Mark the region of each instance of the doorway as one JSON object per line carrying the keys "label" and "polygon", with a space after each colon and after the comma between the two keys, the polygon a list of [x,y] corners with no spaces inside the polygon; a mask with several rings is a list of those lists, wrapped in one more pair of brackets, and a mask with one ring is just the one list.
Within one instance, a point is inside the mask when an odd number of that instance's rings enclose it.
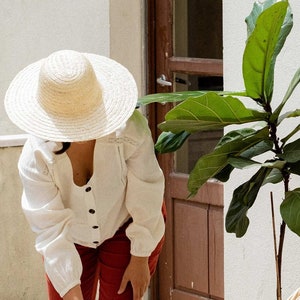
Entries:
{"label": "doorway", "polygon": [[[224,255],[223,236],[224,229],[223,218],[223,185],[217,182],[207,182],[193,199],[188,199],[187,182],[189,173],[198,157],[213,149],[221,135],[222,131],[206,131],[191,136],[177,153],[157,155],[165,175],[166,181],[165,199],[168,213],[166,235],[166,242],[159,263],[156,280],[156,284],[159,288],[153,291],[152,300],[191,300],[224,299]],[[147,2],[148,16],[148,93],[158,93],[188,90],[223,90],[222,37],[222,0],[153,0]],[[172,108],[173,104],[151,104],[149,110],[149,121],[155,141],[160,133],[156,125],[163,121],[165,113]]]}

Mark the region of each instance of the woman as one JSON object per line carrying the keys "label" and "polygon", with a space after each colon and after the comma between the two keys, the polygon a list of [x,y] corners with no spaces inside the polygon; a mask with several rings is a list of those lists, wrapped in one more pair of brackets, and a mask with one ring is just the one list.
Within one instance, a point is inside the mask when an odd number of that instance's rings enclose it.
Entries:
{"label": "woman", "polygon": [[155,157],[150,131],[144,117],[136,110],[137,90],[135,82],[128,70],[113,60],[101,56],[67,50],[54,52],[48,57],[30,65],[20,72],[11,83],[5,97],[5,107],[8,115],[15,124],[30,134],[22,152],[19,162],[20,176],[23,184],[22,207],[33,231],[37,233],[36,246],[37,251],[42,254],[47,276],[49,299],[80,300],[88,300],[95,299],[98,285],[101,300],[123,299],[141,299],[145,292],[155,268],[162,245],[164,232],[164,216],[162,212],[164,184],[164,178]]}

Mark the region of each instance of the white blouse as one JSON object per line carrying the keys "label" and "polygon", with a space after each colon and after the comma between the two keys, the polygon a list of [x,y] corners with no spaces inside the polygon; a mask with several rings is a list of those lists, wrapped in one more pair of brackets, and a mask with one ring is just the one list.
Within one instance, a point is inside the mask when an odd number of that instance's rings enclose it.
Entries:
{"label": "white blouse", "polygon": [[43,255],[46,272],[58,293],[62,296],[75,285],[80,284],[80,278],[82,271],[82,264],[74,243],[89,247],[95,248],[115,234],[119,227],[132,217],[134,221],[127,227],[126,234],[131,242],[131,255],[148,257],[164,235],[164,221],[161,211],[164,188],[164,178],[155,156],[152,138],[146,119],[136,110],[132,116],[123,127],[114,133],[96,140],[94,152],[94,171],[93,175],[87,184],[81,187],[74,184],[71,163],[66,153],[56,155],[53,151],[61,148],[61,144],[42,140],[35,137],[30,137],[25,144],[19,162],[19,171],[23,184],[22,207],[33,231],[37,233],[36,246],[37,251]]}

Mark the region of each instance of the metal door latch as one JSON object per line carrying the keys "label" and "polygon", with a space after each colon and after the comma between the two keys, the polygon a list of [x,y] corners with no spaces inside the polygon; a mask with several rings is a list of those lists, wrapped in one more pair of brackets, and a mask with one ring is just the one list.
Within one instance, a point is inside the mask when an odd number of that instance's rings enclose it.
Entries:
{"label": "metal door latch", "polygon": [[166,80],[166,77],[163,73],[161,76],[156,79],[158,80],[156,80],[159,85],[164,86],[172,86],[172,82]]}

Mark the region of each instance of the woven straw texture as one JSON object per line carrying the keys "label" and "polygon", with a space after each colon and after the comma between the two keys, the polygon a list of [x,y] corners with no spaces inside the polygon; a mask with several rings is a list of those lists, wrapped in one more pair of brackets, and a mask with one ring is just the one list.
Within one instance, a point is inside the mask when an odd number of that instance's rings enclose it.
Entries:
{"label": "woven straw texture", "polygon": [[63,141],[84,141],[99,138],[113,132],[126,122],[133,112],[137,101],[137,88],[134,78],[126,68],[115,61],[106,57],[88,53],[80,53],[69,50],[62,50],[54,53],[47,58],[34,63],[19,72],[10,85],[5,96],[5,109],[11,121],[26,132],[44,139],[58,142]]}

